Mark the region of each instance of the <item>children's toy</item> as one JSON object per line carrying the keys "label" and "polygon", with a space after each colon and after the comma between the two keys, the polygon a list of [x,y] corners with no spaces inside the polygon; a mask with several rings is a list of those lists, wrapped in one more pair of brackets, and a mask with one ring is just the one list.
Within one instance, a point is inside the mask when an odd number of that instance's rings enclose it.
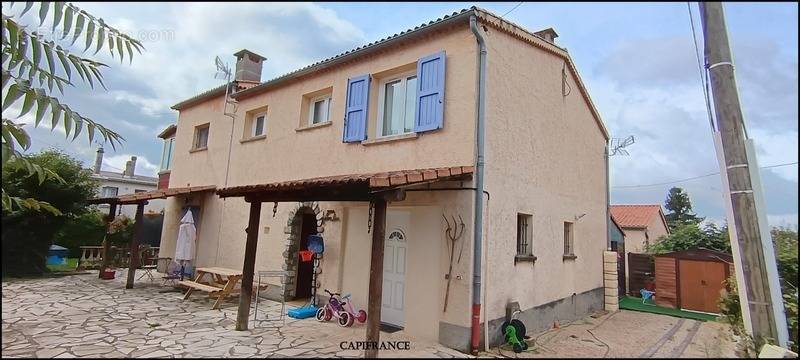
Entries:
{"label": "children's toy", "polygon": [[339,325],[343,327],[348,327],[352,325],[356,317],[345,309],[344,306],[347,303],[342,301],[339,293],[332,293],[326,289],[324,291],[330,295],[328,303],[323,307],[319,308],[316,313],[316,319],[321,322],[328,321],[335,317],[338,321]]}
{"label": "children's toy", "polygon": [[[366,310],[360,309],[356,312],[354,308],[352,303],[351,294],[347,294],[341,297],[346,301],[342,304],[345,311],[349,313],[352,317],[360,323],[364,323],[367,319],[367,315]],[[352,321],[351,323],[348,326],[352,325]]]}
{"label": "children's toy", "polygon": [[302,319],[312,317],[321,309],[317,309],[317,307],[313,305],[309,304],[309,305],[301,307],[291,309],[287,311],[288,316],[297,319]]}

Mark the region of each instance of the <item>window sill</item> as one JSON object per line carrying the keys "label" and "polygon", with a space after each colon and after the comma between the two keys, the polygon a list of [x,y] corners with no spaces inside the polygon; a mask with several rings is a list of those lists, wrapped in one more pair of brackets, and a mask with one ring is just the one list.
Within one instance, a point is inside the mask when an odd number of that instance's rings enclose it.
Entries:
{"label": "window sill", "polygon": [[238,140],[240,143],[244,143],[261,140],[266,138],[266,134],[262,135],[247,138]]}
{"label": "window sill", "polygon": [[577,255],[573,254],[566,254],[564,255],[563,256],[563,260],[573,260],[577,259]]}
{"label": "window sill", "polygon": [[372,145],[384,143],[389,142],[405,140],[418,138],[418,133],[409,133],[387,136],[381,137],[374,139],[366,140],[361,142],[362,145]]}
{"label": "window sill", "polygon": [[162,170],[157,173],[157,175],[162,175],[171,173],[171,169],[164,169],[166,170]]}
{"label": "window sill", "polygon": [[529,262],[533,264],[537,259],[537,257],[533,255],[515,255],[514,261],[515,265],[519,262]]}
{"label": "window sill", "polygon": [[209,148],[205,147],[201,147],[203,148],[194,148],[189,150],[190,153],[198,152],[203,151],[205,151]]}
{"label": "window sill", "polygon": [[326,127],[332,125],[332,121],[325,121],[327,122],[316,123],[318,124],[309,125],[297,128],[294,130],[297,132],[305,131],[319,128]]}

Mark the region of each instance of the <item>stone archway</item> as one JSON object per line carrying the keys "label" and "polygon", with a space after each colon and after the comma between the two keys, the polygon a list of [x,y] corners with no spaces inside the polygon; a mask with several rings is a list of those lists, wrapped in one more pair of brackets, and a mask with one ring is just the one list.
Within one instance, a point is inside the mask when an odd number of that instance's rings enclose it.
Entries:
{"label": "stone archway", "polygon": [[[287,237],[285,243],[285,249],[282,254],[284,259],[283,270],[290,272],[285,280],[282,297],[286,300],[292,300],[295,296],[299,261],[300,239],[302,228],[303,215],[308,214],[314,214],[316,219],[317,233],[321,234],[324,232],[323,221],[323,215],[317,202],[303,202],[298,204],[296,208],[288,213],[287,227],[283,230]],[[318,271],[317,275],[322,273]]]}

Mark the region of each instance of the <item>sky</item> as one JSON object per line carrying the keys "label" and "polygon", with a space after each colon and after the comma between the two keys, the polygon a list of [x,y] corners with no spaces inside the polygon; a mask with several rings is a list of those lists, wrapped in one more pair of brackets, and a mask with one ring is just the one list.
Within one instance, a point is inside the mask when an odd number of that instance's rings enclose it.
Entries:
{"label": "sky", "polygon": [[[663,203],[669,187],[681,186],[689,193],[696,213],[718,223],[725,220],[720,175],[702,176],[719,172],[705,105],[687,3],[240,3],[219,3],[74,3],[83,9],[141,40],[147,51],[134,57],[132,64],[111,58],[104,49],[96,57],[112,67],[104,71],[108,91],[81,86],[69,90],[63,98],[72,108],[122,134],[127,141],[115,151],[107,147],[103,170],[120,171],[131,155],[137,155],[137,174],[156,175],[161,158],[161,141],[155,136],[178,118],[171,105],[222,83],[215,77],[214,56],[234,65],[233,53],[244,47],[267,57],[261,77],[264,81],[345,51],[469,7],[477,5],[535,32],[551,26],[559,33],[557,44],[568,49],[612,138],[635,137],[635,143],[627,148],[629,154],[610,158],[611,203]],[[725,8],[739,91],[748,132],[755,141],[759,166],[795,164],[761,169],[761,174],[770,225],[798,226],[798,4],[794,3],[725,3]],[[96,147],[81,137],[73,143],[65,140],[63,130],[41,127],[28,130],[34,140],[30,152],[52,147],[63,149],[91,167]],[[695,27],[700,28],[697,6],[692,4]],[[22,21],[33,23],[33,10]],[[696,34],[702,52],[702,34]]]}

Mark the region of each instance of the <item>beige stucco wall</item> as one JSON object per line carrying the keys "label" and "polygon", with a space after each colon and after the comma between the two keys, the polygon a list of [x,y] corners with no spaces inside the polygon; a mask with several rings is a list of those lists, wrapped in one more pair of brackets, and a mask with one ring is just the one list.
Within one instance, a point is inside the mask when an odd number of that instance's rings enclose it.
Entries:
{"label": "beige stucco wall", "polygon": [[[503,317],[507,302],[518,301],[522,309],[527,309],[603,286],[602,257],[607,245],[606,184],[604,154],[605,139],[575,81],[567,72],[570,95],[562,97],[562,69],[564,62],[561,58],[533,47],[500,31],[491,31],[485,35],[488,47],[486,189],[492,195],[487,207],[487,261],[488,281],[484,283],[484,291],[489,297],[486,307],[490,319]],[[522,262],[515,265],[517,213],[532,214],[533,254],[539,258],[534,263]],[[574,222],[574,260],[563,260],[563,222]]]}
{"label": "beige stucco wall", "polygon": [[[646,228],[624,228],[625,236],[625,248],[626,258],[628,253],[645,253],[646,244],[649,242],[651,244],[657,241],[663,236],[668,235],[668,229],[659,215],[654,217],[650,222]],[[626,285],[629,284],[629,269],[626,265]],[[629,292],[631,290],[628,285]]]}

